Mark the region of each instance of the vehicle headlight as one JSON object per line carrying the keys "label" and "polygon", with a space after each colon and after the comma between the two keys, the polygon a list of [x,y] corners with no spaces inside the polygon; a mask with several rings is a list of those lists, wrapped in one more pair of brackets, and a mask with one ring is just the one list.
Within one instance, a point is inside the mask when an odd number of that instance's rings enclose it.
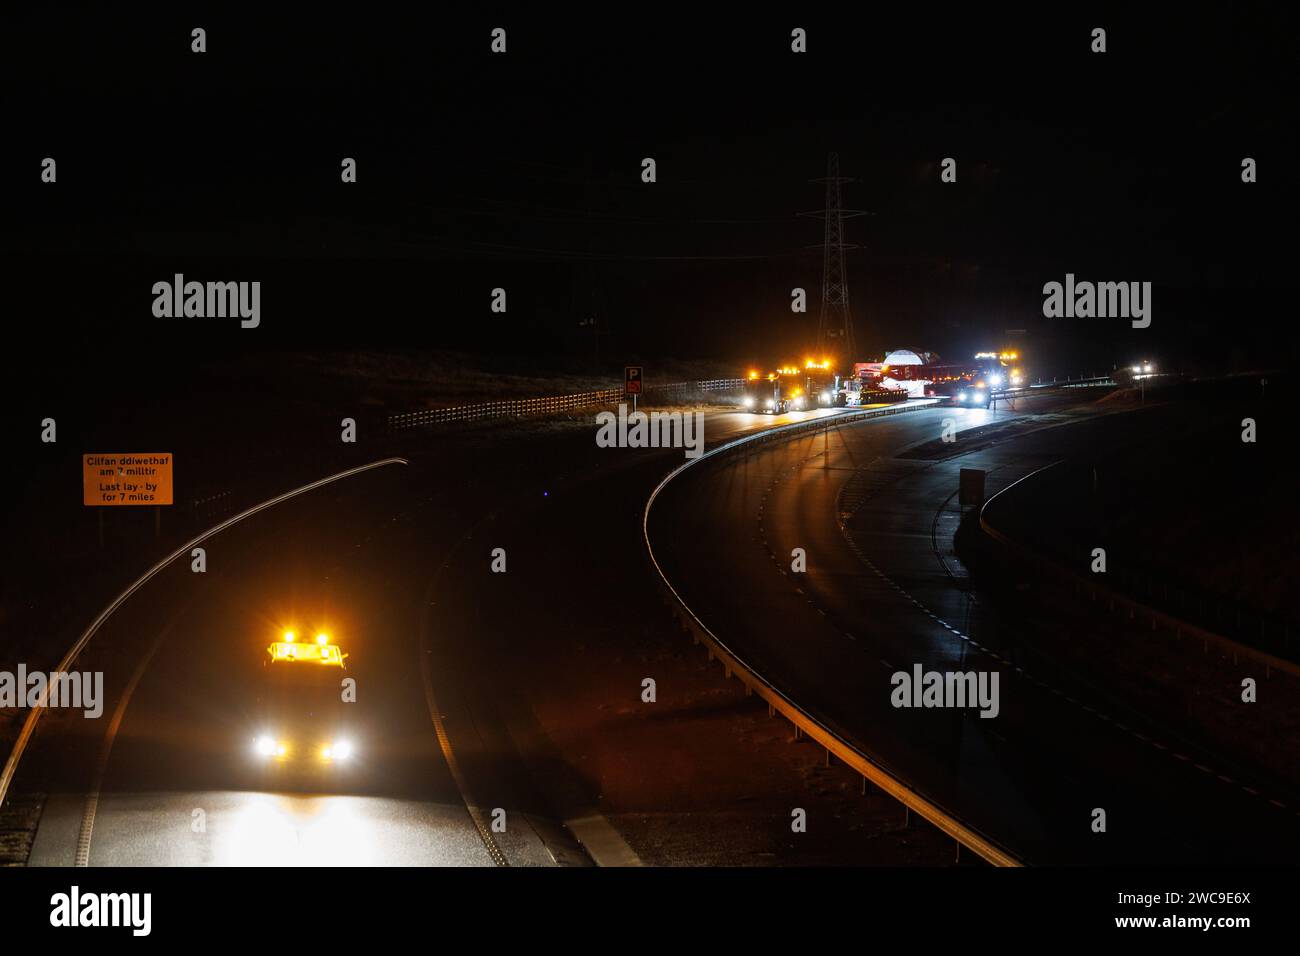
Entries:
{"label": "vehicle headlight", "polygon": [[773,400],[767,400],[765,407],[770,410],[775,408],[775,404]]}
{"label": "vehicle headlight", "polygon": [[984,393],[978,391],[974,393],[972,401],[976,403],[981,403],[984,399]]}
{"label": "vehicle headlight", "polygon": [[989,377],[989,382],[990,386],[996,387],[1002,385],[1002,377],[999,375],[993,375]]}
{"label": "vehicle headlight", "polygon": [[344,740],[334,742],[333,749],[333,758],[340,760],[346,760],[352,755],[353,751],[351,742]]}
{"label": "vehicle headlight", "polygon": [[273,755],[276,751],[276,743],[270,736],[264,734],[256,738],[254,746],[255,751],[259,756],[268,757]]}
{"label": "vehicle headlight", "polygon": [[829,403],[831,397],[829,392],[823,392],[821,395],[821,401]]}
{"label": "vehicle headlight", "polygon": [[965,390],[960,390],[957,396],[959,401],[964,402],[967,400],[967,394]]}
{"label": "vehicle headlight", "polygon": [[754,398],[751,396],[745,396],[743,400],[743,405],[747,408],[751,408],[754,406],[755,402]]}

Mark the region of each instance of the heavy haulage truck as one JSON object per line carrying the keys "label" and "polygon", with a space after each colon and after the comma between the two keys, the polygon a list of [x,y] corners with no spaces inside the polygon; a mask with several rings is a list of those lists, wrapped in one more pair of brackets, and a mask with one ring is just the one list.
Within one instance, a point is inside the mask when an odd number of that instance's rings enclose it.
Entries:
{"label": "heavy haulage truck", "polygon": [[837,408],[877,402],[899,401],[907,397],[907,393],[897,388],[882,388],[878,377],[869,377],[859,371],[863,364],[856,365],[852,374],[842,375],[835,370],[830,359],[806,359],[802,367],[791,365],[783,366],[765,375],[753,370],[748,373],[742,392],[741,404],[746,409],[757,413],[776,414],[820,408]]}
{"label": "heavy haulage truck", "polygon": [[811,405],[818,407],[844,407],[847,403],[845,382],[839,374],[833,370],[829,359],[824,359],[820,363],[808,358],[805,362],[803,373],[806,391]]}
{"label": "heavy haulage truck", "polygon": [[783,367],[764,376],[753,370],[747,376],[742,397],[742,406],[750,411],[766,414],[784,414],[790,411],[802,410],[808,407],[807,383],[797,368]]}

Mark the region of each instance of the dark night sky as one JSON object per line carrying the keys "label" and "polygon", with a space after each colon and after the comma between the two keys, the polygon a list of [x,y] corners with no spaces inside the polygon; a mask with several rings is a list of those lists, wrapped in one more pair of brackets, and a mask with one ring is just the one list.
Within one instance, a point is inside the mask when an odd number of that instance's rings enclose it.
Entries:
{"label": "dark night sky", "polygon": [[[5,24],[4,238],[11,347],[33,332],[40,343],[27,366],[50,376],[111,359],[126,369],[177,357],[265,348],[444,347],[551,354],[588,348],[577,320],[593,310],[609,332],[606,348],[634,357],[715,357],[741,364],[776,361],[797,352],[814,333],[821,277],[820,222],[796,214],[819,207],[827,151],[840,152],[847,206],[872,212],[847,224],[849,283],[862,353],[908,344],[954,354],[1004,343],[1006,328],[1025,328],[1039,354],[1126,361],[1130,351],[1226,355],[1260,363],[1293,351],[1294,335],[1271,324],[1292,272],[1290,249],[1278,240],[1293,116],[1279,89],[1292,26],[1271,14],[1220,13],[1218,21],[1169,23],[1092,10],[1052,17],[926,14],[914,21],[766,12],[738,24],[692,12],[608,7],[594,18],[497,13],[418,24],[392,17],[98,14],[34,14]],[[263,326],[254,333],[229,324],[171,323],[151,317],[149,286],[179,270],[194,278],[263,280]],[[1118,321],[1042,319],[1041,284],[1069,271],[1085,278],[1155,282],[1155,325],[1138,339]],[[486,290],[499,284],[511,290],[508,316],[490,315]],[[791,25],[808,28],[812,53],[800,58],[787,52]],[[510,31],[507,57],[488,54],[488,30],[499,23]],[[1107,26],[1111,52],[1096,57],[1087,50],[1091,26]],[[790,287],[810,289],[810,315],[789,314]],[[1239,183],[1243,155],[1261,160],[1261,183]],[[59,159],[57,187],[37,182],[43,155]],[[959,183],[939,184],[938,159],[958,158]],[[360,183],[339,184],[339,159],[357,157]],[[189,53],[189,29],[207,27],[209,53]],[[641,157],[658,160],[659,183],[639,182]]]}

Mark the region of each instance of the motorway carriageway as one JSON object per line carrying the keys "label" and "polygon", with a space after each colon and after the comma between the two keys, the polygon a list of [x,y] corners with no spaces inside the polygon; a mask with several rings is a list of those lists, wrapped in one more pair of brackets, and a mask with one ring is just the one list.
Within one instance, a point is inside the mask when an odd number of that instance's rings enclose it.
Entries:
{"label": "motorway carriageway", "polygon": [[[487,574],[490,533],[473,538],[468,565],[454,588],[437,580],[438,567],[471,535],[512,507],[537,508],[600,483],[616,520],[635,530],[652,477],[682,462],[681,452],[594,448],[595,422],[530,449],[529,467],[513,469],[447,453],[441,438],[414,436],[403,450],[413,464],[380,469],[304,495],[249,518],[208,542],[208,573],[195,576],[184,560],[158,574],[107,621],[76,668],[104,670],[107,702],[101,721],[47,713],[18,770],[14,792],[49,792],[30,861],[34,865],[200,865],[221,864],[538,865],[637,862],[636,852],[593,806],[591,773],[570,777],[559,813],[515,736],[515,717],[493,713],[522,703],[523,696],[496,684],[499,640],[518,671],[556,648],[556,637],[524,618],[487,640],[446,610],[452,602],[509,609],[529,564],[573,554],[598,562],[606,540],[573,525],[561,541],[508,540],[512,570],[504,576]],[[844,718],[871,717],[869,745],[887,761],[1009,842],[1024,836],[1029,859],[1060,859],[1055,813],[1073,785],[1082,815],[1103,800],[1123,811],[1125,791],[1091,790],[1093,769],[1078,762],[1068,743],[1079,729],[1121,774],[1152,777],[1160,756],[1131,749],[1046,702],[1041,712],[1024,703],[1018,683],[1003,675],[1003,715],[992,721],[935,711],[867,712],[876,683],[889,690],[883,658],[900,667],[910,659],[983,668],[977,653],[877,581],[850,550],[835,521],[835,490],[863,465],[936,434],[945,416],[964,429],[1058,407],[1063,399],[1044,396],[1019,401],[1021,411],[926,409],[833,430],[829,470],[820,468],[821,435],[773,445],[731,464],[700,466],[670,485],[654,526],[675,584],[722,638],[735,640],[811,708],[847,705]],[[259,776],[249,754],[256,723],[249,695],[266,642],[291,619],[305,627],[326,626],[347,651],[358,688],[357,762],[349,777],[287,788]],[[775,425],[839,414],[825,410],[772,417],[734,411],[706,413],[708,446]],[[804,589],[825,603],[826,619],[778,572],[761,539],[765,533],[778,553],[800,545],[810,553]],[[951,474],[936,487],[916,486],[925,520],[924,547],[913,553],[901,528],[895,556],[925,552],[934,508],[955,486]],[[1050,730],[1059,760],[1037,768],[1040,752],[1013,732],[1028,725]],[[1205,805],[1225,831],[1259,806],[1225,801]],[[573,574],[553,559],[545,601],[573,587]],[[1197,793],[1199,773],[1174,770],[1160,784]],[[482,825],[496,806],[508,810],[507,832],[485,838]],[[640,536],[628,534],[621,554],[644,575]],[[615,592],[602,607],[599,634],[617,634],[617,621],[604,619],[623,599]],[[832,625],[849,612],[858,617],[852,642]],[[764,530],[755,519],[764,491],[769,493]],[[925,600],[954,620],[939,591]],[[591,614],[566,597],[575,622]],[[725,827],[715,827],[718,842],[736,839]],[[593,724],[602,733],[618,733],[615,722]],[[782,848],[780,859],[799,861],[799,851]],[[426,674],[438,705],[431,712]],[[450,752],[440,745],[435,712]],[[648,584],[628,574],[629,589]]]}
{"label": "motorway carriageway", "polygon": [[[1297,808],[1166,738],[1082,685],[1075,675],[1023,653],[1033,635],[1020,635],[973,589],[950,544],[961,512],[954,502],[961,466],[987,469],[989,495],[1039,467],[1084,449],[1131,441],[1161,424],[1152,411],[1100,415],[1093,409],[1070,412],[1078,393],[1020,399],[1018,407],[1037,416],[1004,427],[999,442],[961,436],[968,429],[1007,419],[1007,413],[937,408],[845,426],[830,432],[766,444],[693,467],[668,484],[651,511],[649,533],[655,555],[672,585],[695,614],[740,660],[840,736],[966,823],[1032,864],[1294,862],[1300,843]],[[907,709],[891,707],[891,675],[920,663],[926,671],[999,671],[1001,713],[983,720],[976,709]],[[903,457],[909,447],[935,447],[945,418],[959,428],[956,445],[924,457]],[[806,549],[807,572],[791,572],[793,548]],[[1107,811],[1107,833],[1091,831],[1094,808]],[[1069,631],[1066,615],[1035,626]]]}
{"label": "motorway carriageway", "polygon": [[[206,542],[208,571],[194,575],[182,559],[156,575],[107,620],[74,667],[105,672],[105,715],[98,721],[47,711],[23,757],[10,792],[49,793],[29,862],[33,865],[464,865],[577,863],[591,854],[601,862],[635,862],[635,855],[590,807],[574,807],[569,831],[529,809],[541,805],[527,773],[502,756],[510,747],[475,746],[496,732],[454,703],[464,695],[451,671],[437,672],[427,611],[440,597],[429,588],[434,567],[484,515],[499,512],[510,497],[535,499],[574,465],[568,453],[536,458],[527,470],[447,468],[436,438],[418,439],[410,467],[390,466],[321,488],[254,515]],[[302,628],[327,628],[350,655],[350,674],[358,680],[358,755],[344,777],[315,779],[287,788],[261,776],[250,752],[258,725],[252,698],[266,644],[291,622]],[[706,414],[706,435],[710,445],[756,429],[837,413],[822,410],[774,417],[729,411]],[[469,785],[481,791],[471,810],[440,746],[422,673],[430,673],[449,744],[460,740]],[[481,825],[498,805],[510,813],[507,831],[485,840]],[[633,454],[610,448],[598,457],[613,472]],[[680,451],[654,452],[665,468],[680,461]],[[596,429],[566,439],[590,448]],[[581,819],[586,854],[573,838]],[[640,538],[628,536],[627,548],[641,549]]]}

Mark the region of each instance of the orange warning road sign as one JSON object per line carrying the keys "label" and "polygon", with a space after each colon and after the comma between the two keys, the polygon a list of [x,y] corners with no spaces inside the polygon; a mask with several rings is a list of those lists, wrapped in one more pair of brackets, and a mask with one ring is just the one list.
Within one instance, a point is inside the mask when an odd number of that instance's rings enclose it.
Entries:
{"label": "orange warning road sign", "polygon": [[83,505],[91,506],[173,505],[173,459],[170,453],[153,453],[135,454],[120,453],[116,454],[83,454]]}

